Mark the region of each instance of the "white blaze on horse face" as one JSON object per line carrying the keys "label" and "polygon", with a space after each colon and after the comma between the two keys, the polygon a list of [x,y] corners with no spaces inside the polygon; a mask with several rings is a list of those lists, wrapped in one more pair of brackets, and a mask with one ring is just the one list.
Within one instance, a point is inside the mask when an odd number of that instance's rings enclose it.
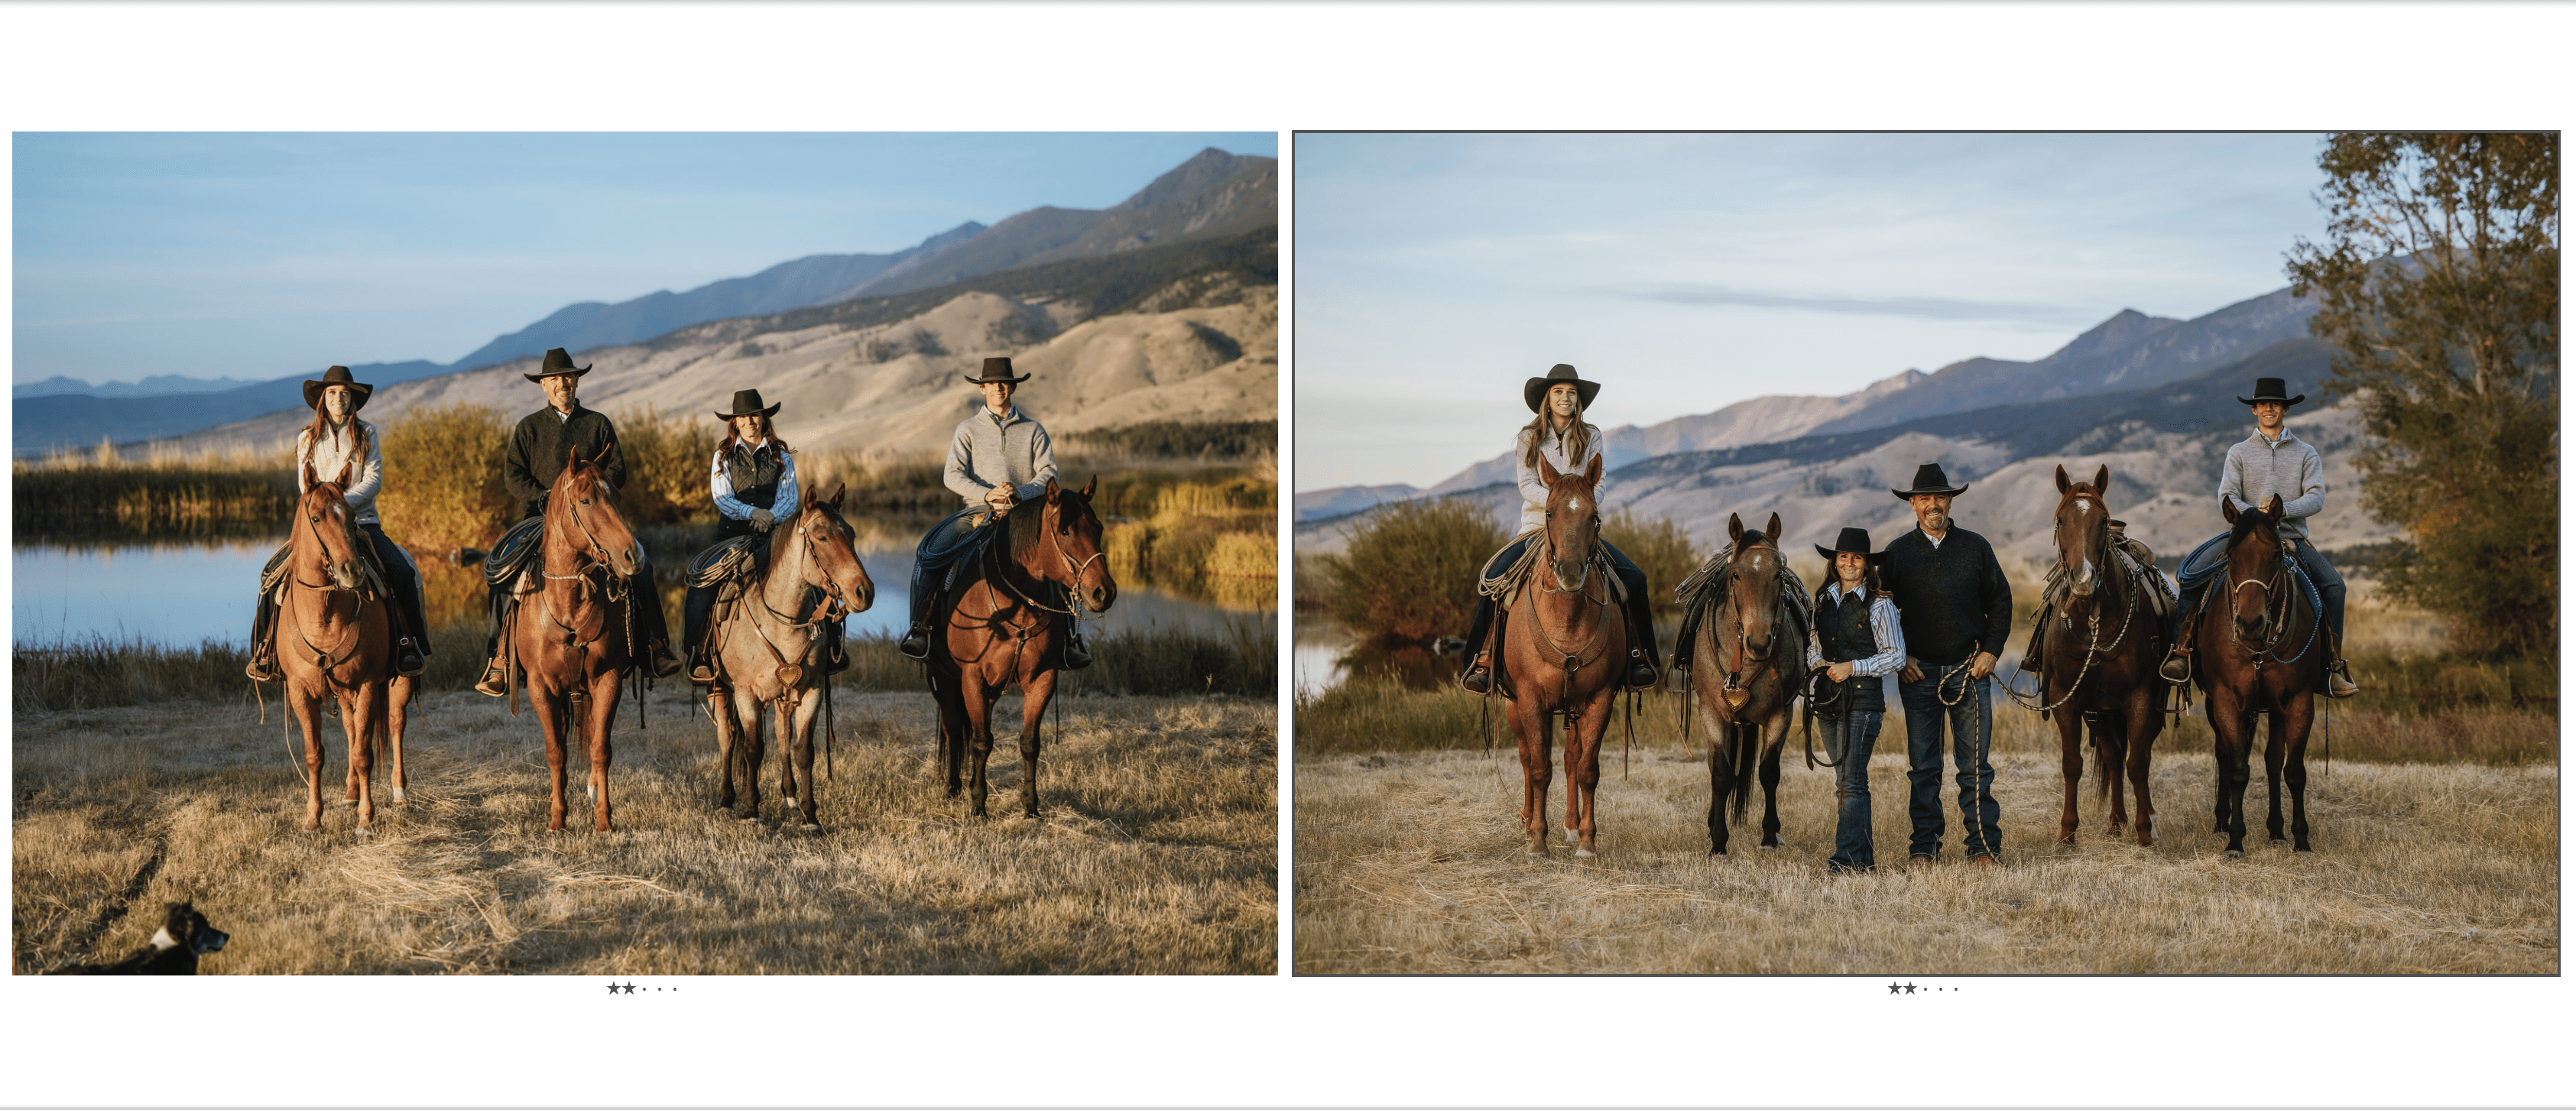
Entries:
{"label": "white blaze on horse face", "polygon": [[1567,503],[1567,507],[1570,512],[1579,513],[1583,510],[1582,499],[1578,496],[1569,498]]}

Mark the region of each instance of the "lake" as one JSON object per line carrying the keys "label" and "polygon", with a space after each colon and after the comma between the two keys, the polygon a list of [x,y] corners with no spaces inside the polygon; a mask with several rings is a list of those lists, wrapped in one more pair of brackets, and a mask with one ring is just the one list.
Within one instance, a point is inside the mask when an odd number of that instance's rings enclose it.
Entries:
{"label": "lake", "polygon": [[[78,547],[32,543],[13,547],[12,641],[19,648],[98,640],[192,647],[209,640],[239,645],[247,643],[258,573],[280,541],[275,539],[223,540],[184,544]],[[1087,626],[1092,635],[1163,629],[1220,634],[1256,619],[1264,635],[1276,637],[1276,610],[1226,607],[1123,581],[1112,610]],[[876,604],[847,622],[855,635],[901,635],[908,621],[911,547],[864,550],[861,558],[877,588]],[[666,613],[676,632],[681,616],[676,606]]]}

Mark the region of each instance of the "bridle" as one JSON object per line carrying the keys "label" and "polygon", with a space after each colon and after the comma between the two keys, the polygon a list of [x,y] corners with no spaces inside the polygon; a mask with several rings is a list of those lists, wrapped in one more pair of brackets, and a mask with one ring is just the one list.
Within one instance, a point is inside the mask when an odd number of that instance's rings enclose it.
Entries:
{"label": "bridle", "polygon": [[[2053,711],[2073,700],[2098,659],[2116,649],[2122,644],[2141,606],[2138,594],[2140,576],[2132,575],[2120,564],[2120,557],[2108,542],[2109,518],[2105,510],[2092,532],[2104,538],[2102,565],[2108,573],[2122,582],[2127,604],[2122,623],[2113,640],[2107,644],[2099,643],[2100,606],[2097,602],[2088,607],[2086,654],[2077,675],[2067,688],[2066,694],[2055,702],[2044,705],[2033,704],[2046,694],[2043,686],[2034,697],[2024,699],[2009,682],[2004,687],[2008,697],[2024,708],[2044,713]],[[2064,547],[2060,544],[2062,568]],[[2066,620],[2062,612],[2057,619]]]}
{"label": "bridle", "polygon": [[[1089,610],[1080,590],[1081,575],[1094,563],[1105,559],[1105,546],[1090,556],[1078,561],[1063,547],[1059,528],[1064,510],[1061,502],[1050,502],[1041,510],[1039,527],[1046,533],[1051,547],[1068,568],[1068,577],[1062,584],[1072,602],[1071,607],[1059,608],[1032,597],[1012,582],[1004,567],[1010,561],[1003,557],[997,544],[987,544],[988,557],[998,563],[990,576],[998,579],[1020,602],[1043,611],[1082,619]],[[1006,534],[999,539],[1006,543],[1010,537]]]}
{"label": "bridle", "polygon": [[[1736,588],[1742,572],[1735,562],[1751,551],[1768,548],[1779,558],[1779,549],[1769,544],[1756,545],[1740,541],[1735,551],[1729,555],[1723,588],[1725,607],[1734,613],[1735,665],[1727,672],[1726,683],[1721,692],[1731,708],[1740,708],[1750,697],[1750,691],[1741,684],[1740,677],[1745,666],[1746,646],[1750,635],[1744,621],[1749,614],[1744,606],[1737,603]],[[1775,566],[1769,590],[1770,600],[1768,611],[1775,626],[1781,623],[1781,604],[1778,571]]]}
{"label": "bridle", "polygon": [[[569,575],[557,575],[540,570],[541,576],[550,580],[565,581],[585,578],[594,570],[613,566],[613,555],[590,527],[579,509],[586,498],[568,500],[564,506],[565,512],[579,529],[589,545],[588,550],[576,554],[586,562]],[[607,600],[621,600],[626,596],[619,584],[623,576],[611,573],[607,584],[602,587]],[[595,478],[590,491],[597,489]]]}
{"label": "bridle", "polygon": [[[2311,618],[2308,637],[2296,654],[2286,658],[2280,657],[2275,650],[2287,631],[2290,614],[2290,591],[2281,588],[2289,574],[2289,553],[2275,530],[2274,537],[2275,554],[2271,559],[2272,571],[2267,579],[2237,579],[2232,575],[2233,561],[2231,557],[2228,592],[2229,614],[2228,634],[2230,641],[2245,649],[2258,667],[2267,661],[2288,665],[2302,659],[2315,641],[2318,626],[2322,624],[2322,608],[2311,602],[2316,615]],[[2247,585],[2262,589],[2265,600],[2260,610],[2269,626],[2268,634],[2258,646],[2245,640],[2237,632],[2237,619],[2240,612],[2239,594]]]}
{"label": "bridle", "polygon": [[[321,672],[327,685],[337,685],[336,668],[351,661],[358,650],[364,608],[373,599],[369,592],[359,587],[337,585],[326,572],[324,583],[308,584],[290,570],[289,579],[296,588],[334,593],[345,592],[358,595],[357,608],[337,647],[327,650],[313,644],[303,629],[291,596],[284,605],[289,624],[304,647],[313,654],[315,665]],[[327,565],[331,548],[319,527],[320,511],[306,512],[310,532]],[[352,561],[356,562],[354,536],[346,539],[352,549]]]}

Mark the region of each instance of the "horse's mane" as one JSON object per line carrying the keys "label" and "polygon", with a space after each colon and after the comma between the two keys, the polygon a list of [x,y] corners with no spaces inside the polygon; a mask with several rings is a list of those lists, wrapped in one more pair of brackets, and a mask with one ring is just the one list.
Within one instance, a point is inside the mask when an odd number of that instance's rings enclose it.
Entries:
{"label": "horse's mane", "polygon": [[[2228,548],[2232,549],[2236,543],[2252,533],[2258,518],[2267,519],[2258,505],[2254,508],[2240,511],[2231,526]],[[2274,527],[2277,546],[2277,520]]]}
{"label": "horse's mane", "polygon": [[[1020,512],[1004,518],[1008,527],[1009,551],[1013,561],[1023,561],[1042,539],[1044,531],[1043,502],[1028,502],[1027,506],[1038,511]],[[1089,512],[1087,501],[1073,488],[1059,486],[1058,506],[1069,524]]]}

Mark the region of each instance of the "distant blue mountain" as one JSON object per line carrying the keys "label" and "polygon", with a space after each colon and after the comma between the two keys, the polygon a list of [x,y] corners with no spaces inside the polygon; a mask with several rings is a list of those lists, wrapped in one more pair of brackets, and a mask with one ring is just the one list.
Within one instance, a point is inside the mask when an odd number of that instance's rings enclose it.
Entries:
{"label": "distant blue mountain", "polygon": [[[318,366],[305,374],[212,392],[129,397],[64,394],[13,399],[13,454],[24,456],[91,447],[108,438],[123,443],[185,433],[303,405],[302,382],[320,376],[324,368]],[[352,366],[353,378],[377,387],[451,372],[449,366],[417,360],[399,363]]]}
{"label": "distant blue mountain", "polygon": [[13,386],[13,399],[18,398],[73,394],[103,397],[134,397],[219,392],[256,384],[251,381],[227,378],[199,379],[173,375],[156,375],[133,382],[112,381],[95,384],[79,379],[59,375],[37,382]]}

